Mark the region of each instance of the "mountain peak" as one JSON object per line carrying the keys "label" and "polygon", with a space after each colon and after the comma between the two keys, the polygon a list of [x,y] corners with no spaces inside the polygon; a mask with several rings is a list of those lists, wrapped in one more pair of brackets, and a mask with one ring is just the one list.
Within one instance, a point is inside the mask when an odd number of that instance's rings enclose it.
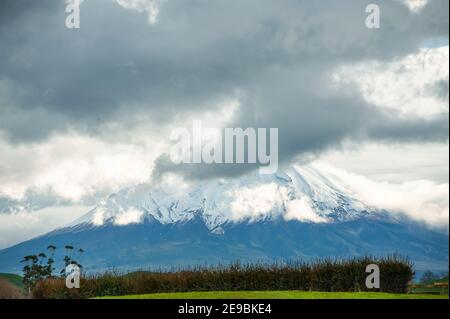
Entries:
{"label": "mountain peak", "polygon": [[288,220],[296,220],[314,223],[348,221],[375,211],[367,205],[357,199],[337,181],[323,175],[318,168],[308,165],[306,166],[293,166],[284,172],[268,175],[261,175],[256,172],[251,173],[238,178],[212,180],[198,183],[188,191],[167,190],[161,187],[148,184],[142,184],[135,187],[125,188],[100,201],[94,209],[70,225],[87,224],[95,226],[101,226],[105,224],[112,224],[118,226],[141,223],[147,220],[156,220],[163,224],[168,224],[187,221],[198,215],[212,232],[220,233],[219,226],[227,222],[256,221],[282,217]]}

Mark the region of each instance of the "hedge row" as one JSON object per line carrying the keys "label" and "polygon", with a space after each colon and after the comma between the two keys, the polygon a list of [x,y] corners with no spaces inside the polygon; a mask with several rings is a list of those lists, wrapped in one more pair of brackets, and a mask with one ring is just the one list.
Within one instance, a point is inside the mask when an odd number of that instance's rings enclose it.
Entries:
{"label": "hedge row", "polygon": [[406,259],[396,256],[391,256],[383,258],[375,258],[367,257],[348,260],[340,260],[324,259],[311,262],[292,262],[273,264],[243,264],[239,263],[207,267],[196,267],[189,269],[173,271],[142,271],[126,274],[111,272],[81,277],[80,289],[66,289],[64,278],[52,278],[44,280],[37,284],[33,291],[33,298],[89,298],[99,296],[111,296],[171,292],[204,291],[235,291],[276,290],[333,291],[345,292],[368,291],[365,283],[367,277],[366,266],[370,264],[378,264],[380,271],[380,288],[369,290],[394,293],[406,293],[410,282],[414,274],[411,263]]}

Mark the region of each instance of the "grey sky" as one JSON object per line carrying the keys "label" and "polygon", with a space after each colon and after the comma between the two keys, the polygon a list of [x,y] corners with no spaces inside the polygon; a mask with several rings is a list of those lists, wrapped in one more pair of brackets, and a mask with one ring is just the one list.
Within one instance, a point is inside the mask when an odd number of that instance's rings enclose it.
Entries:
{"label": "grey sky", "polygon": [[[224,103],[237,100],[239,105],[228,122],[229,127],[277,127],[279,131],[279,156],[282,166],[333,152],[341,152],[350,142],[356,148],[378,143],[389,145],[439,145],[445,150],[448,143],[448,107],[427,116],[412,113],[407,116],[399,109],[386,109],[367,99],[355,83],[347,82],[336,88],[332,83],[332,76],[337,69],[376,62],[382,64],[395,63],[426,48],[448,46],[449,2],[445,0],[430,0],[422,10],[412,11],[400,0],[369,1],[231,0],[143,0],[138,3],[154,3],[159,9],[156,23],[150,24],[146,12],[125,8],[113,0],[85,0],[81,7],[81,30],[65,29],[65,2],[57,0],[1,0],[0,5],[0,152],[0,206],[11,194],[24,193],[56,203],[87,201],[91,204],[108,192],[124,185],[167,172],[183,173],[189,180],[242,174],[252,167],[219,165],[175,166],[167,159],[167,150],[159,144],[167,143],[167,132],[175,125],[191,125],[188,119],[203,117],[205,113],[219,114]],[[427,83],[427,96],[448,104],[449,79],[431,75]],[[373,1],[381,7],[381,28],[376,30],[365,28],[365,6]],[[110,165],[106,176],[92,174]],[[146,170],[140,174],[130,170],[142,167]],[[438,166],[430,176],[436,176],[443,166]],[[404,71],[399,67],[396,74],[400,79]]]}
{"label": "grey sky", "polygon": [[[76,31],[66,30],[63,25],[64,12],[60,1],[44,1],[38,5],[25,1],[2,1],[3,15],[10,9],[0,33],[0,64],[2,83],[2,127],[13,141],[26,142],[44,138],[54,131],[63,131],[70,127],[97,135],[101,127],[110,122],[126,122],[129,114],[147,113],[161,121],[170,121],[173,114],[187,110],[211,108],[217,100],[228,98],[240,90],[245,96],[242,112],[236,123],[243,126],[280,126],[286,146],[282,148],[286,153],[324,147],[371,125],[375,130],[384,117],[357,96],[330,95],[325,83],[326,72],[340,64],[374,59],[387,60],[415,51],[426,38],[448,36],[448,2],[434,0],[420,14],[413,14],[403,5],[394,1],[380,1],[383,17],[381,29],[376,31],[365,28],[365,1],[245,1],[222,1],[202,2],[173,0],[165,2],[155,25],[149,25],[145,17],[124,9],[113,2],[90,0],[82,4],[82,28]],[[441,118],[435,124],[415,122],[419,135],[439,137],[442,127]],[[393,125],[415,133],[410,124],[390,119]],[[288,138],[306,138],[295,146]],[[295,127],[305,127],[306,122],[311,127],[299,130]]]}

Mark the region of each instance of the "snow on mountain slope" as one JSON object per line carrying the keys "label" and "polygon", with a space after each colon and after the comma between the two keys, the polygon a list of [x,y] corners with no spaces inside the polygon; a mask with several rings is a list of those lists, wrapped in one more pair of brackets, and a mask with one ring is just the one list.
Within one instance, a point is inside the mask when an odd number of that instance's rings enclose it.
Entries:
{"label": "snow on mountain slope", "polygon": [[398,253],[408,257],[417,265],[417,269],[443,271],[448,268],[448,233],[439,232],[407,218],[396,218],[389,212],[373,208],[361,201],[353,192],[349,183],[320,165],[293,166],[283,173],[261,176],[256,173],[233,179],[218,179],[181,187],[169,187],[164,183],[158,186],[145,184],[123,189],[99,202],[93,210],[69,225],[0,251],[0,272],[19,272],[22,266],[19,261],[26,255],[37,252],[51,244],[60,247],[68,244],[85,249],[82,264],[90,271],[102,271],[112,268],[127,271],[149,267],[159,268],[234,262],[238,260],[245,262],[254,262],[296,259],[308,260],[327,257],[342,258],[369,255],[386,255]]}
{"label": "snow on mountain slope", "polygon": [[351,192],[336,181],[331,180],[322,175],[318,169],[310,166],[293,166],[285,172],[271,175],[260,175],[256,172],[234,179],[226,179],[215,180],[199,183],[188,192],[142,184],[135,187],[124,189],[104,199],[89,213],[69,225],[73,226],[81,224],[96,226],[107,224],[122,225],[135,224],[154,219],[163,224],[167,224],[187,221],[199,215],[210,231],[217,233],[222,231],[220,226],[225,223],[246,220],[250,222],[281,217],[287,220],[298,220],[304,222],[331,222],[352,220],[376,211],[354,197]]}

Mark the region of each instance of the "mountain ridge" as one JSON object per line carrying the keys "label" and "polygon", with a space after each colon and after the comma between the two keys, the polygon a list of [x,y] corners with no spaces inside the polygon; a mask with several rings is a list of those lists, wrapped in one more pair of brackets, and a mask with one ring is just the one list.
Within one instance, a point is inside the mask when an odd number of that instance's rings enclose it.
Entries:
{"label": "mountain ridge", "polygon": [[148,267],[164,268],[190,266],[197,264],[227,263],[239,260],[246,262],[268,262],[293,259],[309,260],[323,257],[348,258],[364,255],[379,255],[398,254],[408,257],[417,265],[417,269],[445,271],[448,267],[448,235],[428,228],[420,223],[367,205],[337,181],[326,177],[313,167],[301,167],[297,166],[286,172],[272,175],[251,174],[237,179],[207,181],[187,190],[154,188],[147,183],[124,189],[102,200],[94,209],[65,227],[58,228],[46,234],[0,251],[0,271],[19,272],[21,266],[19,262],[24,255],[40,252],[51,244],[61,247],[68,244],[83,248],[86,252],[80,262],[90,271],[100,271],[113,268],[126,271]]}

